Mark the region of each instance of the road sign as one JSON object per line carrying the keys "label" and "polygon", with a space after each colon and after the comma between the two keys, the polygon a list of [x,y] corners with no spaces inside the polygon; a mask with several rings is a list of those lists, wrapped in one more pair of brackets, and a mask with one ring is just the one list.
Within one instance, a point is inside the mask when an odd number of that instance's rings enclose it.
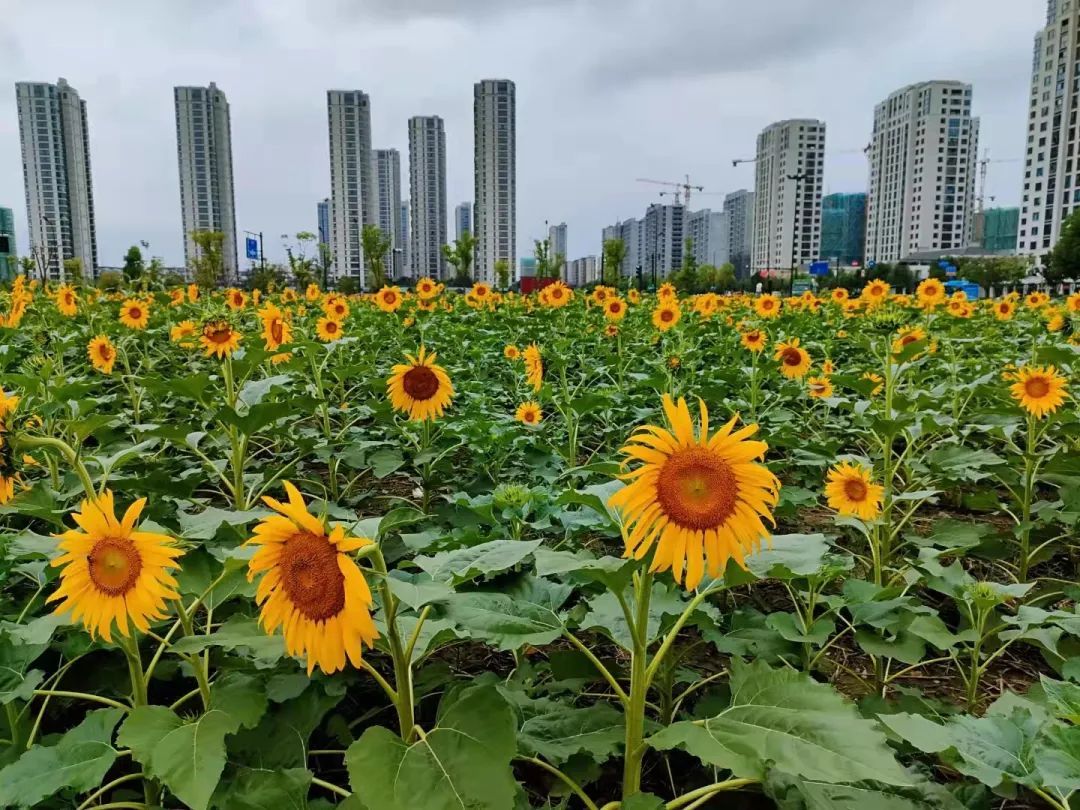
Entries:
{"label": "road sign", "polygon": [[259,260],[259,249],[258,240],[253,237],[246,237],[246,258],[254,260]]}
{"label": "road sign", "polygon": [[810,291],[812,292],[814,288],[813,281],[806,279],[798,279],[793,281],[792,287],[791,291],[793,295],[800,295],[805,292]]}
{"label": "road sign", "polygon": [[818,276],[825,276],[829,274],[830,264],[828,261],[817,261],[810,264],[809,271],[811,275]]}
{"label": "road sign", "polygon": [[877,263],[876,260],[872,260],[867,261],[866,266],[871,269],[875,268]]}

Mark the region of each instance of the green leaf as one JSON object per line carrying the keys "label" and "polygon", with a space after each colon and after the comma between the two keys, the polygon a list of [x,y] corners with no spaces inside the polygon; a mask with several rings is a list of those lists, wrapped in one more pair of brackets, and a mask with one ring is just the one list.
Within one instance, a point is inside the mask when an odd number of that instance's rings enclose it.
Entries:
{"label": "green leaf", "polygon": [[210,708],[221,710],[232,716],[241,727],[252,728],[258,725],[268,706],[268,700],[262,682],[257,678],[237,672],[228,672],[212,684]]}
{"label": "green leaf", "polygon": [[770,773],[765,785],[765,793],[776,801],[779,810],[965,810],[964,806],[942,786],[927,781],[913,787],[886,786],[870,783],[859,785],[838,785],[815,780],[803,779],[775,771]]}
{"label": "green leaf", "polygon": [[372,471],[376,478],[381,479],[390,475],[405,465],[405,459],[400,450],[389,448],[382,448],[371,454],[368,458],[368,462],[371,466]]}
{"label": "green leaf", "polygon": [[[588,601],[588,610],[581,623],[582,629],[601,629],[614,641],[628,651],[633,648],[632,635],[624,613],[615,595],[609,590]],[[649,643],[657,638],[664,616],[679,616],[687,606],[678,589],[659,582],[654,582],[650,600],[646,635]]]}
{"label": "green leaf", "polygon": [[268,510],[260,509],[244,511],[240,510],[225,510],[211,506],[201,512],[193,514],[181,511],[177,511],[177,518],[181,527],[181,534],[185,539],[200,540],[212,539],[222,525],[237,526],[244,526],[269,514]]}
{"label": "green leaf", "polygon": [[122,726],[117,738],[118,744],[130,748],[134,759],[143,765],[149,774],[165,783],[169,790],[194,810],[206,810],[226,762],[224,738],[239,728],[239,722],[228,713],[214,708],[190,722],[186,722],[169,709],[162,706],[141,706],[132,710]]}
{"label": "green leaf", "polygon": [[1067,720],[1075,725],[1080,724],[1080,685],[1073,683],[1053,680],[1043,675],[1040,679],[1042,688],[1047,698],[1047,702],[1056,717]]}
{"label": "green leaf", "polygon": [[222,810],[304,810],[308,808],[307,796],[310,788],[312,774],[307,768],[295,768],[280,770],[258,769],[241,767],[231,779],[221,784],[214,798],[215,807]]}
{"label": "green leaf", "polygon": [[937,614],[920,614],[913,619],[906,628],[907,632],[920,638],[932,644],[936,649],[945,651],[953,648],[962,641],[974,640],[974,634],[970,631],[965,631],[959,634],[952,633]]}
{"label": "green leaf", "polygon": [[926,645],[923,639],[906,631],[901,631],[894,637],[887,638],[879,633],[869,630],[860,629],[856,631],[855,640],[862,649],[870,655],[882,658],[892,658],[907,664],[916,664],[923,660],[926,650]]}
{"label": "green leaf", "polygon": [[870,780],[900,786],[913,784],[912,777],[899,765],[876,724],[861,717],[855,707],[826,684],[818,683],[802,673],[771,668],[760,662],[748,666],[733,658],[730,684],[732,695],[730,706],[712,719],[693,722],[677,722],[648,739],[651,746],[664,750],[681,746],[707,764],[731,770],[737,777],[763,779],[769,766],[810,779],[840,783]]}
{"label": "green leaf", "polygon": [[434,580],[427,574],[411,574],[398,570],[389,572],[387,583],[394,597],[412,609],[416,610],[427,604],[444,601],[453,596],[454,591],[446,582]]}
{"label": "green leaf", "polygon": [[231,617],[209,636],[187,636],[173,643],[171,648],[173,652],[188,654],[200,652],[209,647],[219,647],[231,651],[240,649],[245,650],[254,658],[257,667],[264,668],[272,665],[285,656],[284,638],[279,635],[268,635],[254,619],[237,615]]}
{"label": "green leaf", "polygon": [[256,380],[250,380],[242,386],[238,394],[238,399],[249,406],[259,404],[273,387],[286,387],[291,379],[290,375],[276,375]]}
{"label": "green leaf", "polygon": [[625,725],[622,712],[606,704],[596,704],[587,708],[576,709],[561,705],[553,706],[551,711],[530,717],[524,721],[518,733],[518,744],[523,753],[539,756],[557,765],[580,753],[587,753],[600,763],[613,755],[624,741]]}
{"label": "green leaf", "polygon": [[767,619],[767,626],[777,631],[785,640],[798,643],[809,643],[820,646],[826,643],[831,635],[835,632],[835,622],[829,617],[819,617],[805,634],[793,613],[778,612],[769,615]]}
{"label": "green leaf", "polygon": [[1080,790],[1080,726],[1053,725],[1049,727],[1036,739],[1033,751],[1033,758],[1043,785],[1057,789],[1066,794]]}
{"label": "green leaf", "polygon": [[35,746],[23,753],[18,760],[0,770],[0,807],[33,807],[43,800],[69,788],[78,794],[98,787],[115,761],[117,752],[111,743],[113,731],[123,715],[122,710],[109,708],[89,712],[80,724],[63,735],[54,746]]}
{"label": "green leaf", "polygon": [[44,673],[39,670],[28,670],[29,665],[47,648],[45,644],[28,644],[21,640],[12,639],[7,631],[0,635],[0,705],[8,704],[15,700],[27,700],[32,696],[33,690],[44,680]]}
{"label": "green leaf", "polygon": [[[788,534],[772,536],[769,546],[747,558],[747,566],[758,578],[775,578],[787,580],[815,575],[834,558],[833,550],[823,534]],[[847,569],[853,566],[852,560],[848,557],[844,558]]]}
{"label": "green leaf", "polygon": [[515,724],[512,709],[493,686],[484,685],[467,688],[448,699],[454,701],[442,711],[436,727],[408,745],[396,734],[382,727],[370,727],[346,752],[346,762],[353,791],[370,808],[381,810],[506,810],[514,805],[517,786],[509,764],[516,752]]}
{"label": "green leaf", "polygon": [[537,646],[549,643],[561,635],[563,626],[559,618],[550,608],[500,593],[474,592],[455,595],[445,602],[446,616],[455,626],[468,632],[470,637],[490,644],[498,649],[513,651],[526,644]]}
{"label": "green leaf", "polygon": [[659,797],[650,793],[637,793],[619,804],[620,810],[663,810],[665,806],[665,802]]}
{"label": "green leaf", "polygon": [[433,579],[460,582],[472,579],[483,574],[491,574],[514,567],[531,555],[541,544],[541,540],[528,541],[494,540],[476,546],[444,552],[431,556],[419,556],[414,559],[415,564],[430,575]]}
{"label": "green leaf", "polygon": [[264,715],[258,726],[252,729],[242,729],[229,739],[230,762],[240,762],[251,767],[270,769],[300,768],[307,767],[309,740],[315,729],[319,727],[328,712],[342,700],[344,693],[330,695],[316,682],[295,697],[275,706]]}
{"label": "green leaf", "polygon": [[639,564],[634,560],[608,556],[597,558],[584,549],[575,552],[554,550],[547,548],[538,548],[534,554],[534,560],[536,571],[539,576],[552,576],[568,574],[581,574],[590,579],[616,584],[620,582],[629,582],[631,571]]}

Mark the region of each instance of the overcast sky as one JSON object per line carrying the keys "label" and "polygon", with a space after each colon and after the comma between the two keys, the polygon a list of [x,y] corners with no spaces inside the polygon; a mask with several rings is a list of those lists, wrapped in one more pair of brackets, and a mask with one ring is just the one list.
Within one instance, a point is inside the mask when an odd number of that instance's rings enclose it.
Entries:
{"label": "overcast sky", "polygon": [[[707,190],[691,207],[722,207],[722,193],[753,185],[753,166],[731,167],[732,158],[753,156],[757,132],[773,121],[799,116],[827,121],[826,193],[865,191],[868,166],[860,150],[868,142],[874,105],[905,84],[934,78],[973,82],[973,112],[982,118],[981,147],[999,160],[1023,157],[1033,36],[1045,21],[1046,0],[414,0],[174,0],[0,0],[0,205],[15,209],[19,250],[27,253],[26,213],[13,82],[69,80],[88,105],[100,264],[119,265],[126,247],[145,239],[169,266],[183,261],[172,86],[218,83],[231,105],[238,230],[264,231],[268,259],[283,258],[279,234],[316,229],[316,202],[329,194],[326,89],[362,89],[371,96],[374,146],[401,150],[403,196],[408,196],[407,119],[414,114],[441,115],[446,121],[449,207],[473,197],[472,85],[480,78],[511,78],[517,85],[518,255],[531,254],[532,239],[544,236],[544,220],[568,222],[570,259],[598,252],[602,226],[643,212],[660,189],[634,182],[636,178],[677,179],[687,173]],[[987,188],[998,206],[1019,203],[1022,163],[992,164]]]}

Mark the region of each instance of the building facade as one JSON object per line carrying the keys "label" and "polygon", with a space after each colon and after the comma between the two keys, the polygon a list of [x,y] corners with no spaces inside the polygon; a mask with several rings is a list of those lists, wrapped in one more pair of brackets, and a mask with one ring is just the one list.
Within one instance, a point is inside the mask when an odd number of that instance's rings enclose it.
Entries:
{"label": "building facade", "polygon": [[975,180],[980,120],[972,117],[972,85],[954,81],[930,81],[909,86],[896,91],[875,107],[873,132],[868,153],[870,167],[865,254],[867,261],[894,262],[916,252],[935,250],[959,250],[972,241],[975,209]]}
{"label": "building facade", "polygon": [[446,149],[443,118],[436,116],[416,116],[409,120],[409,154],[411,225],[410,265],[415,278],[444,279],[446,272],[446,263],[441,249],[447,242]]}
{"label": "building facade", "polygon": [[213,82],[208,87],[174,87],[174,99],[181,200],[181,216],[185,249],[185,264],[191,268],[199,250],[192,235],[203,230],[223,233],[222,258],[225,276],[230,284],[239,280],[231,139],[230,111],[226,96]]}
{"label": "building facade", "polygon": [[92,181],[86,104],[64,78],[60,78],[56,84],[24,82],[15,84],[31,253],[42,271],[52,280],[65,279],[64,261],[72,259],[80,260],[84,278],[94,278],[98,264]]}
{"label": "building facade", "polygon": [[1080,174],[1074,171],[1080,149],[1077,120],[1080,109],[1080,53],[1077,48],[1077,39],[1080,34],[1080,5],[1064,0],[1048,0],[1046,26],[1035,35],[1032,69],[1032,77],[1027,120],[1025,168],[1016,252],[1044,260],[1059,238],[1064,221],[1080,206]]}
{"label": "building facade", "polygon": [[730,253],[730,224],[729,215],[721,211],[713,211],[708,209],[686,214],[686,235],[690,242],[691,254],[698,265],[710,265],[718,268],[729,262]]}
{"label": "building facade", "polygon": [[13,209],[0,207],[0,281],[13,279],[18,272],[18,256],[16,246]]}
{"label": "building facade", "polygon": [[684,205],[651,204],[640,224],[639,238],[644,249],[643,264],[643,277],[658,284],[674,272],[682,268],[686,234],[685,227],[686,214]]}
{"label": "building facade", "polygon": [[390,249],[387,258],[387,271],[391,279],[399,278],[404,274],[402,250],[399,240],[400,231],[401,181],[400,152],[396,149],[375,149],[373,153],[373,172],[376,184],[376,223],[380,230],[390,241]]}
{"label": "building facade", "polygon": [[460,241],[465,233],[473,234],[473,208],[471,203],[467,202],[463,202],[456,206],[454,212],[455,234],[455,239]]}
{"label": "building facade", "polygon": [[794,119],[771,124],[758,136],[756,158],[754,230],[751,270],[755,273],[768,271],[786,273],[793,267],[802,266],[816,259],[819,252],[821,231],[821,206],[826,130],[825,122],[811,119]]}
{"label": "building facade", "polygon": [[566,283],[572,287],[583,287],[600,282],[599,263],[596,256],[587,256],[566,262],[564,277]]}
{"label": "building facade", "polygon": [[753,245],[753,233],[755,198],[754,192],[743,189],[727,194],[722,207],[728,219],[729,247],[729,260],[735,268],[736,277],[742,279],[749,278]]}
{"label": "building facade", "polygon": [[556,225],[549,226],[548,233],[549,252],[552,257],[558,256],[562,256],[565,260],[568,255],[567,244],[567,239],[568,231],[566,223],[564,222]]}
{"label": "building facade", "polygon": [[1011,253],[1015,251],[1017,246],[1020,218],[1020,208],[991,208],[984,211],[984,224],[982,246],[987,251],[1006,253]]}
{"label": "building facade", "polygon": [[326,198],[317,203],[318,242],[329,246],[330,242],[330,231],[331,227],[330,218],[330,198]]}
{"label": "building facade", "polygon": [[501,260],[507,262],[513,274],[516,254],[516,92],[514,82],[504,79],[487,79],[474,84],[474,225],[477,242],[474,275],[476,279],[491,283],[496,281],[495,263]]}
{"label": "building facade", "polygon": [[823,198],[820,259],[837,262],[842,265],[863,264],[866,232],[866,213],[867,195],[862,193],[853,194],[831,194]]}
{"label": "building facade", "polygon": [[408,277],[417,278],[411,271],[410,252],[410,200],[404,200],[400,206],[399,225],[399,242],[402,247],[402,257],[403,271]]}
{"label": "building facade", "polygon": [[377,193],[372,156],[370,99],[364,92],[357,90],[329,90],[327,94],[331,188],[330,206],[332,267],[331,276],[335,280],[351,276],[363,285],[366,277],[361,237],[364,225],[377,225]]}

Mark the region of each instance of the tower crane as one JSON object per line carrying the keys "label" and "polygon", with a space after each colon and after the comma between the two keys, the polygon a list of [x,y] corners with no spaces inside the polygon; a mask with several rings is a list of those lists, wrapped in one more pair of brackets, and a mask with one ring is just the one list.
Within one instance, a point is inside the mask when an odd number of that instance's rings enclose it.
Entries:
{"label": "tower crane", "polygon": [[[825,153],[826,156],[847,154],[868,153],[870,147],[869,145],[861,149],[827,150]],[[745,159],[732,159],[732,166],[735,167],[745,163],[757,163],[757,157]]]}
{"label": "tower crane", "polygon": [[680,204],[680,191],[682,195],[681,200],[688,208],[691,196],[691,192],[695,190],[700,192],[704,191],[704,187],[700,185],[692,185],[688,173],[685,177],[684,182],[668,181],[661,181],[649,179],[639,178],[635,181],[639,182],[665,186],[675,190],[661,193],[664,194],[673,194],[675,198],[675,205]]}

